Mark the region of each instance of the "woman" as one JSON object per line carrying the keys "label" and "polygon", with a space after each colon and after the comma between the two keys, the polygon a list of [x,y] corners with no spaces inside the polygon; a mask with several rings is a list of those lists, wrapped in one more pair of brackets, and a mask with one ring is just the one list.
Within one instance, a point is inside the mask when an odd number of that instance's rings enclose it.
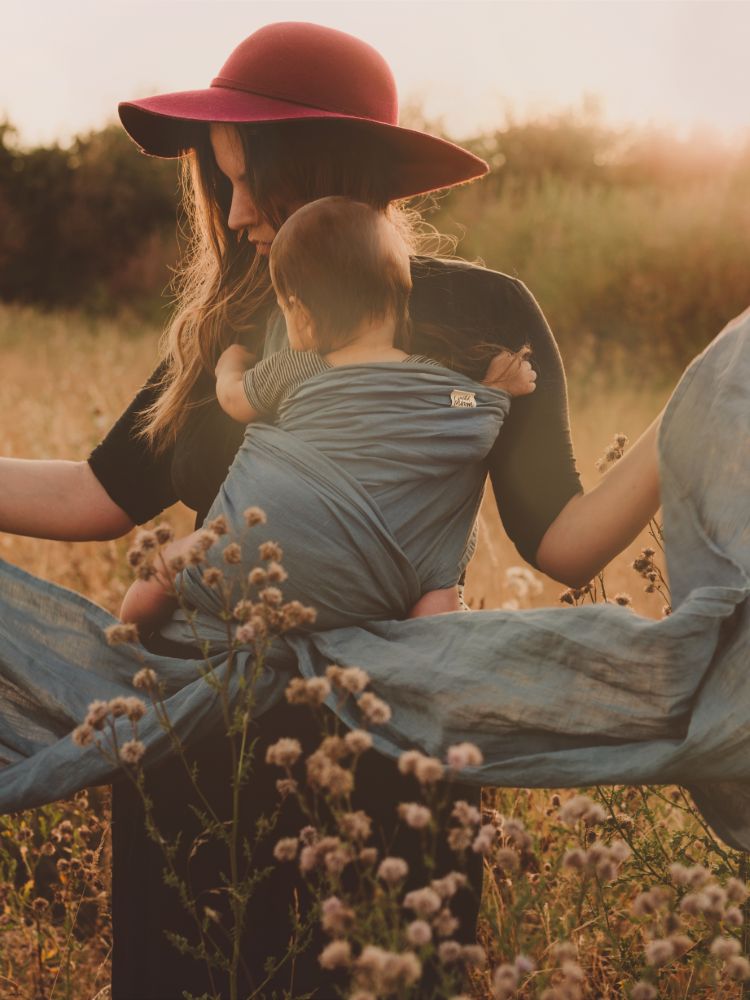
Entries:
{"label": "woman", "polygon": [[[197,236],[165,360],[87,463],[3,461],[0,529],[67,540],[117,537],[180,498],[195,510],[200,524],[212,503],[240,441],[241,431],[222,413],[212,396],[213,363],[232,340],[266,354],[283,344],[283,333],[270,306],[265,258],[279,224],[298,204],[326,194],[347,194],[383,209],[396,199],[468,180],[486,171],[484,163],[440,139],[398,128],[394,83],[386,65],[368,46],[341,33],[305,24],[279,24],[261,29],[236,48],[209,90],[153,98],[120,106],[124,126],[147,153],[172,156],[190,148],[196,187],[194,220]],[[589,495],[581,493],[570,446],[564,378],[555,343],[534,301],[520,282],[477,267],[416,255],[413,266],[414,351],[430,355],[430,344],[451,332],[461,352],[479,340],[494,340],[514,350],[529,342],[540,375],[537,393],[515,405],[488,465],[503,523],[524,558],[568,585],[584,583],[634,537],[659,505],[655,424]],[[144,836],[136,798],[123,786],[114,786],[113,1000],[155,1000],[208,989],[199,966],[163,945],[162,928],[180,929],[180,905],[161,885],[161,857]],[[261,982],[264,958],[284,952],[289,929],[287,910],[301,890],[288,869],[279,869],[257,888],[247,948],[252,982]],[[413,794],[390,761],[371,753],[361,778],[358,802],[385,832],[393,829],[393,804]],[[177,767],[167,764],[151,775],[160,820],[189,838],[191,821]],[[290,732],[312,742],[304,720],[282,703],[258,720],[259,748]],[[246,828],[276,800],[272,777],[260,771],[253,801],[246,803]],[[294,970],[293,991],[326,987],[309,948]],[[194,751],[202,774],[222,768],[220,743],[206,734]],[[421,876],[414,846],[403,840],[392,849],[413,862],[415,884]],[[208,858],[197,879],[215,886],[215,859]],[[463,915],[467,932],[477,904],[467,893]],[[478,789],[462,788],[453,794],[477,803]],[[272,983],[279,990],[292,978],[284,967]],[[256,859],[260,869],[270,856],[267,844]],[[299,829],[299,817],[285,819],[291,833]],[[476,867],[472,878],[478,891],[482,874]],[[255,123],[255,128],[232,129],[234,123]],[[160,651],[190,654],[163,644]]]}

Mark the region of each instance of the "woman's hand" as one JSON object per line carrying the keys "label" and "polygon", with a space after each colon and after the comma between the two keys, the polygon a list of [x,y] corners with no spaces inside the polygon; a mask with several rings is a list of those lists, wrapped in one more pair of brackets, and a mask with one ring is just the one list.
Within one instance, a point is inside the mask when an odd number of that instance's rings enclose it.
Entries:
{"label": "woman's hand", "polygon": [[513,397],[530,394],[536,389],[537,374],[523,352],[514,353],[507,351],[502,351],[492,358],[482,383],[490,387],[506,391]]}

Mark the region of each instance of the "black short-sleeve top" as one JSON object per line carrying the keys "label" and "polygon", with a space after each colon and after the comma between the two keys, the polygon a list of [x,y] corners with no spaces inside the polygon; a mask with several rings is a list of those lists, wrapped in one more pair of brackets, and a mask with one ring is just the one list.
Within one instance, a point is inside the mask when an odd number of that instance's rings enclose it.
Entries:
{"label": "black short-sleeve top", "polygon": [[[531,359],[538,375],[535,393],[516,399],[488,460],[488,469],[503,525],[522,557],[534,566],[538,546],[545,532],[565,504],[581,489],[570,438],[565,378],[557,345],[536,301],[521,281],[494,271],[460,261],[415,257],[412,261],[413,289],[409,307],[415,331],[411,350],[416,354],[431,356],[430,328],[453,331],[457,340],[467,346],[488,341],[516,351],[528,343],[532,351]],[[196,512],[198,524],[204,519],[241,442],[245,428],[223,412],[212,393],[214,377],[206,372],[197,393],[210,401],[192,410],[173,445],[156,456],[135,433],[138,415],[155,397],[158,368],[89,458],[90,467],[108,494],[137,524],[145,522],[179,499]]]}

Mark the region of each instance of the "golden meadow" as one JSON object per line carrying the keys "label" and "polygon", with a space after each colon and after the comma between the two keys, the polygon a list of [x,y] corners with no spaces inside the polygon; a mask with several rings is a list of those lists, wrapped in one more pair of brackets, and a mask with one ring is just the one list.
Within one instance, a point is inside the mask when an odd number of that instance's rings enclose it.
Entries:
{"label": "golden meadow", "polygon": [[[429,217],[441,231],[465,235],[456,252],[521,277],[537,296],[560,342],[569,376],[574,441],[584,484],[591,488],[599,477],[595,464],[616,432],[634,440],[664,404],[683,364],[750,302],[750,150],[682,142],[655,134],[617,135],[594,121],[565,116],[544,122],[517,124],[475,142],[497,168],[489,180],[442,199]],[[446,978],[444,996],[507,997],[740,997],[747,990],[741,958],[749,952],[744,894],[731,879],[747,879],[746,858],[714,841],[679,788],[586,789],[596,808],[565,809],[576,790],[500,790],[485,793],[485,818],[497,825],[499,849],[485,856],[485,895],[480,933],[489,964],[467,966],[462,983]],[[0,307],[1,404],[0,455],[30,458],[83,458],[107,429],[153,366],[163,313],[153,306],[153,292],[165,283],[165,264],[173,252],[164,220],[146,244],[133,250],[127,276],[145,295],[127,308],[111,275],[97,276],[95,300],[67,303],[4,290],[7,303]],[[96,790],[71,802],[0,820],[0,996],[11,998],[93,998],[108,983],[108,803],[106,790]],[[103,543],[68,544],[2,536],[0,556],[44,577],[77,589],[114,612],[131,578],[124,556],[133,538]],[[522,563],[504,535],[490,497],[482,509],[479,551],[470,568],[467,594],[473,607],[554,605],[563,587],[539,576],[539,586],[520,586],[512,569]],[[646,532],[604,573],[608,595],[629,594],[638,613],[659,617],[665,600],[657,593],[647,594],[631,563],[651,540]],[[178,507],[167,515],[178,532],[191,528],[190,512]],[[105,142],[100,133],[77,152],[81,163]],[[378,995],[409,996],[411,987],[402,984],[395,993]]]}

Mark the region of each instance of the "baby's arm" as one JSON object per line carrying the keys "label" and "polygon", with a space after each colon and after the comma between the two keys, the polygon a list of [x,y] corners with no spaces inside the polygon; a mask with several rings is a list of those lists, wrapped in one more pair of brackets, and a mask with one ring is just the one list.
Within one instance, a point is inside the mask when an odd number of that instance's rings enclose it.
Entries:
{"label": "baby's arm", "polygon": [[493,388],[506,391],[513,397],[530,394],[535,391],[537,375],[527,358],[527,352],[521,351],[514,353],[507,351],[502,351],[492,358],[482,383]]}
{"label": "baby's arm", "polygon": [[223,410],[232,418],[242,423],[249,423],[258,419],[260,413],[249,403],[244,386],[244,373],[254,362],[253,356],[242,345],[234,344],[225,349],[219,358],[215,369],[217,398]]}
{"label": "baby's arm", "polygon": [[458,586],[425,592],[409,613],[408,618],[413,618],[434,615],[463,610],[459,595]]}
{"label": "baby's arm", "polygon": [[136,624],[142,637],[158,629],[170,616],[177,607],[178,602],[173,589],[173,583],[176,572],[170,569],[170,563],[177,556],[186,556],[195,544],[198,532],[194,532],[184,538],[176,539],[162,549],[154,564],[156,575],[147,580],[136,580],[129,588],[123,600],[119,616],[123,622]]}

